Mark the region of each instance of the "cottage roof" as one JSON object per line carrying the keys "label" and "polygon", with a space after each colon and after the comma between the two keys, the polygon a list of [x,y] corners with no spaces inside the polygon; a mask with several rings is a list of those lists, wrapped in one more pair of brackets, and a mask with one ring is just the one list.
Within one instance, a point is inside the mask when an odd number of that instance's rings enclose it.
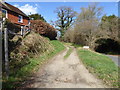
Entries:
{"label": "cottage roof", "polygon": [[1,5],[2,3],[2,8],[12,11],[24,16],[29,17],[19,9],[5,2],[3,3],[0,2]]}

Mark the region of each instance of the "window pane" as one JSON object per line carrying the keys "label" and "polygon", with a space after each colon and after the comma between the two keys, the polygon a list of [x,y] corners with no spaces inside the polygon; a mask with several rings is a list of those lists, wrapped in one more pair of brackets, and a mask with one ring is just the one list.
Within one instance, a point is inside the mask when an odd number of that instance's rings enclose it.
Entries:
{"label": "window pane", "polygon": [[7,10],[2,9],[3,17],[6,17],[7,12],[5,11]]}
{"label": "window pane", "polygon": [[22,22],[22,18],[23,19],[21,15],[19,15],[18,18],[18,22]]}
{"label": "window pane", "polygon": [[2,10],[2,13],[6,14],[6,10]]}

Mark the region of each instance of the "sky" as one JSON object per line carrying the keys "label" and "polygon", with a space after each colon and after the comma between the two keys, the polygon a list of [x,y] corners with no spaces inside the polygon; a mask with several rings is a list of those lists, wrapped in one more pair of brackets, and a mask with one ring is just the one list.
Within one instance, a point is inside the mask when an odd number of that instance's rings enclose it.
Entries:
{"label": "sky", "polygon": [[[57,7],[64,6],[69,6],[73,8],[73,9],[79,13],[81,12],[80,8],[82,7],[86,7],[93,2],[8,2],[8,3],[17,7],[22,10],[25,14],[30,15],[28,14],[33,14],[37,13],[42,15],[49,24],[51,20],[53,21],[57,20],[57,14],[53,11],[55,11]],[[103,15],[106,14],[107,16],[115,14],[117,17],[118,15],[118,2],[99,2],[98,5],[99,7],[103,7]]]}

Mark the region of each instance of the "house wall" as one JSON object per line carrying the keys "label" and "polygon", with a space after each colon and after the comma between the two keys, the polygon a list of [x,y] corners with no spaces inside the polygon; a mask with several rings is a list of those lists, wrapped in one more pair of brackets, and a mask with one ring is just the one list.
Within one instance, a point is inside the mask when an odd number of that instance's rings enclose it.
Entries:
{"label": "house wall", "polygon": [[23,15],[23,23],[18,22],[18,15],[20,15],[16,13],[11,11],[7,10],[8,15],[8,19],[13,23],[15,23],[21,25],[28,25],[28,17],[24,17]]}

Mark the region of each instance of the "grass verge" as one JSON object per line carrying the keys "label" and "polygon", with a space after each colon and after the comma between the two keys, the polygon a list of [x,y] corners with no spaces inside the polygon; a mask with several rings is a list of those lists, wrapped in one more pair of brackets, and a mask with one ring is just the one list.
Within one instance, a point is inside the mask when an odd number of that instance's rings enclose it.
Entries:
{"label": "grass verge", "polygon": [[[104,55],[94,52],[93,52],[89,50],[81,49],[79,49],[77,50],[79,58],[81,59],[83,63],[91,73],[94,73],[97,77],[98,75],[98,78],[102,79],[107,85],[118,88],[119,86],[120,88],[120,82],[118,80],[118,68],[110,58]],[[120,71],[120,68],[119,69]]]}
{"label": "grass verge", "polygon": [[72,47],[73,45],[75,48],[84,47],[81,45],[72,43]]}
{"label": "grass verge", "polygon": [[60,42],[56,40],[52,40],[54,41],[50,41],[50,44],[51,42],[54,48],[54,51],[46,52],[36,58],[30,58],[30,60],[29,64],[28,64],[24,66],[19,70],[15,73],[10,75],[8,79],[7,81],[4,77],[3,80],[3,88],[14,88],[19,87],[21,82],[25,81],[27,77],[32,75],[33,73],[37,71],[40,65],[44,64],[48,60],[58,53],[65,49],[64,45]]}
{"label": "grass verge", "polygon": [[64,57],[64,59],[68,58],[71,53],[72,53],[73,49],[74,48],[69,48],[69,49]]}

